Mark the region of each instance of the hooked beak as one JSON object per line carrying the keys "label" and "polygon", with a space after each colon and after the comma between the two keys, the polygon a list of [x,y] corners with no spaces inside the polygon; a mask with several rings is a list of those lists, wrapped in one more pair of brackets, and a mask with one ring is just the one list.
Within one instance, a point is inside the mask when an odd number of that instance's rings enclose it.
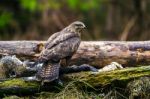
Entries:
{"label": "hooked beak", "polygon": [[83,23],[83,27],[85,30],[86,27]]}

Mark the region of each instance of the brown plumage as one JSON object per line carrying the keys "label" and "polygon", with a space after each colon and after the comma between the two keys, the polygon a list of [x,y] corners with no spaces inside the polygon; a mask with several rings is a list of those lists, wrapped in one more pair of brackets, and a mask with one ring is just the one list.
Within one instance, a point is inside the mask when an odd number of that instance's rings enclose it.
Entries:
{"label": "brown plumage", "polygon": [[60,64],[59,63],[61,59],[66,59],[67,64],[68,62],[71,58],[73,55],[77,50],[80,44],[81,38],[80,40],[80,35],[83,28],[85,28],[85,26],[82,22],[78,21],[71,23],[70,25],[59,32],[55,33],[51,36],[50,37],[47,41],[45,45],[43,50],[42,51],[38,60],[39,63],[43,63],[42,69],[38,71],[37,76],[37,77],[47,81],[47,80],[50,81],[57,79],[59,74],[59,68]]}

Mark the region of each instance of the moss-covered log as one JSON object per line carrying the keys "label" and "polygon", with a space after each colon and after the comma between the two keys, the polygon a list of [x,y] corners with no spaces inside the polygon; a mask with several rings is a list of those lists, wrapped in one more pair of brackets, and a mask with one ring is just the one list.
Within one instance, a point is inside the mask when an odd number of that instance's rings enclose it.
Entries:
{"label": "moss-covered log", "polygon": [[[119,70],[116,70],[108,72],[103,72],[96,74],[92,74],[89,72],[83,72],[70,75],[70,74],[65,76],[68,76],[66,77],[73,78],[73,80],[76,79],[87,82],[89,84],[95,87],[99,87],[100,85],[100,87],[109,85],[114,84],[119,85],[117,84],[122,84],[120,85],[124,84],[124,85],[131,80],[141,77],[145,76],[149,76],[150,74],[150,66],[145,66],[141,67],[137,67],[137,68],[135,67],[127,68]],[[117,81],[118,83],[115,82]]]}
{"label": "moss-covered log", "polygon": [[[111,41],[83,41],[80,45],[80,46],[76,54],[75,54],[70,62],[70,65],[77,64],[75,65],[88,64],[93,66],[97,66],[102,67],[108,64],[113,61],[115,61],[126,66],[131,66],[131,62],[133,64],[149,64],[150,62],[150,41],[143,41],[129,42]],[[0,55],[13,54],[20,56],[21,56],[22,59],[24,57],[28,59],[36,59],[38,56],[43,47],[43,46],[45,43],[45,41],[0,41]]]}
{"label": "moss-covered log", "polygon": [[29,94],[37,93],[39,91],[40,85],[38,82],[27,82],[22,79],[9,79],[9,80],[2,82],[0,82],[0,96],[3,96],[9,94],[13,94],[22,95],[20,94],[25,95],[31,95]]}
{"label": "moss-covered log", "polygon": [[[92,74],[91,72],[84,72],[69,74],[65,74],[63,77],[64,80],[66,80],[66,82],[74,81],[85,82],[92,86],[96,88],[101,87],[105,87],[109,85],[117,86],[121,85],[125,85],[130,81],[139,78],[139,77],[148,76],[150,75],[150,66],[144,66],[140,67],[127,68],[119,70],[118,70],[107,72],[100,73],[96,74]],[[23,79],[17,78],[19,79],[12,79],[5,81],[0,82],[0,95],[9,94],[29,94],[34,93],[39,91],[40,87],[40,83],[34,82],[24,81]],[[49,87],[53,86],[50,83]],[[83,85],[81,84],[80,84],[81,86]],[[48,87],[45,88],[48,89]]]}

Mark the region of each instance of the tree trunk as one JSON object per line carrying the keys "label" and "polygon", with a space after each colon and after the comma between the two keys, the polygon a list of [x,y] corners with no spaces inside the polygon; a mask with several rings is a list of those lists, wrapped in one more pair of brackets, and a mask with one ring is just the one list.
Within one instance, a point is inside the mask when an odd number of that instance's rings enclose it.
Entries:
{"label": "tree trunk", "polygon": [[[114,61],[119,63],[123,65],[124,66],[133,66],[133,63],[135,67],[135,65],[148,64],[150,63],[150,41],[146,41],[128,42],[110,41],[83,41],[80,45],[79,49],[78,50],[74,56],[72,58],[70,62],[70,65],[76,64],[74,65],[88,64],[93,66],[102,67],[109,64]],[[0,55],[12,54],[24,59],[24,58],[34,60],[38,57],[40,52],[42,49],[45,42],[43,41],[0,41]]]}
{"label": "tree trunk", "polygon": [[[78,84],[79,82],[80,86],[85,86],[85,84],[85,83],[89,85],[95,88],[106,88],[112,85],[115,87],[126,87],[127,84],[132,80],[134,80],[141,77],[145,76],[149,76],[150,74],[150,66],[142,66],[144,67],[140,67],[126,68],[124,69],[107,72],[102,72],[97,74],[93,74],[90,72],[84,72],[69,74],[65,74],[63,77],[63,81],[66,81],[63,83],[67,83],[71,81],[77,81],[76,83]],[[10,79],[6,81],[1,81],[0,84],[0,95],[15,94],[20,94],[18,95],[24,94],[22,95],[28,94],[32,94],[40,91],[43,90],[45,90],[45,88],[40,87],[40,83],[36,82],[29,82],[22,80],[24,79],[18,78],[16,79]],[[51,84],[48,86],[46,86],[46,89],[49,89],[53,87],[53,85]],[[80,83],[82,82],[86,82],[84,83]],[[42,89],[40,90],[38,89]]]}

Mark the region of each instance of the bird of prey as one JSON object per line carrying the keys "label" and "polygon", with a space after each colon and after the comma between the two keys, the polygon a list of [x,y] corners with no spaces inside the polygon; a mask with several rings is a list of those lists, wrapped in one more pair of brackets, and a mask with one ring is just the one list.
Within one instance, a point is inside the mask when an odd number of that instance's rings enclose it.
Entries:
{"label": "bird of prey", "polygon": [[81,40],[81,33],[82,31],[85,27],[84,23],[83,23],[79,21],[76,21],[70,24],[70,25],[63,29],[59,32],[54,33],[52,36],[50,36],[45,45],[44,48],[41,52],[39,57],[37,61],[39,63],[43,63],[43,65],[41,69],[39,69],[37,74],[36,77],[41,80],[45,82],[50,82],[54,80],[58,79],[59,74],[60,60],[62,59],[66,59],[66,63],[68,64],[68,62],[71,58],[73,55],[77,50],[80,44]]}

